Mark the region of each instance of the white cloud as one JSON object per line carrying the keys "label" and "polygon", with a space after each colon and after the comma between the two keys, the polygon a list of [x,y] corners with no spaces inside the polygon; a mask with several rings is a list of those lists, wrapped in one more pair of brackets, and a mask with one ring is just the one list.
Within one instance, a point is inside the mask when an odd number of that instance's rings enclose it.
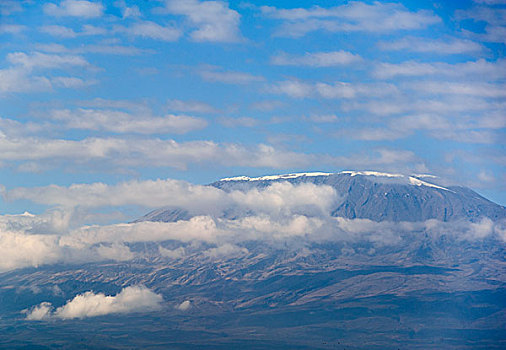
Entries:
{"label": "white cloud", "polygon": [[41,68],[46,69],[60,69],[63,67],[87,67],[91,65],[81,56],[73,55],[59,55],[36,52],[29,55],[22,52],[16,52],[7,54],[7,59],[10,63],[21,66],[27,69]]}
{"label": "white cloud", "polygon": [[103,28],[97,27],[90,25],[83,25],[81,32],[77,32],[72,29],[71,28],[59,25],[47,25],[38,28],[43,32],[53,36],[64,38],[75,38],[80,36],[103,35],[107,33],[107,30]]}
{"label": "white cloud", "polygon": [[179,259],[185,256],[186,252],[185,248],[181,247],[179,247],[175,249],[168,249],[164,248],[161,246],[159,246],[159,254],[164,257],[167,257],[173,259]]}
{"label": "white cloud", "polygon": [[28,27],[27,27],[23,25],[13,24],[9,24],[4,23],[0,24],[0,34],[12,34],[14,35],[19,34],[27,30]]}
{"label": "white cloud", "polygon": [[92,53],[102,54],[123,55],[139,55],[145,53],[152,53],[152,51],[142,49],[132,46],[101,44],[84,45],[77,47],[73,48],[69,48],[59,44],[38,44],[36,46],[38,50],[46,52],[57,53],[69,53],[73,54]]}
{"label": "white cloud", "polygon": [[155,117],[148,115],[134,115],[122,111],[112,110],[106,110],[86,109],[80,108],[76,110],[57,110],[52,112],[51,117],[52,119],[61,123],[64,128],[74,129],[97,130],[103,130],[120,133],[159,134],[173,133],[174,134],[183,134],[190,131],[202,129],[206,127],[207,123],[205,119],[182,115],[167,115],[163,117]]}
{"label": "white cloud", "polygon": [[54,87],[58,87],[69,88],[77,89],[86,87],[97,84],[99,82],[96,80],[84,80],[80,78],[72,77],[65,77],[61,76],[59,77],[55,77],[51,78],[51,82]]}
{"label": "white cloud", "polygon": [[176,307],[178,310],[182,311],[186,311],[190,309],[191,307],[191,302],[189,300],[185,300],[187,301],[184,301]]}
{"label": "white cloud", "polygon": [[278,83],[272,86],[268,87],[268,91],[270,92],[287,95],[291,97],[299,98],[303,98],[308,96],[312,94],[314,89],[312,85],[307,83],[296,80],[287,80]]}
{"label": "white cloud", "polygon": [[130,7],[127,6],[124,0],[119,0],[114,2],[114,6],[118,7],[122,12],[123,19],[124,18],[137,17],[141,17],[141,13],[138,6],[134,5]]}
{"label": "white cloud", "polygon": [[346,51],[340,50],[341,51],[321,52],[307,53],[303,56],[294,56],[283,53],[277,55],[271,58],[271,63],[275,65],[301,66],[320,67],[327,67],[344,65],[348,65],[362,61],[362,58],[358,55]]}
{"label": "white cloud", "polygon": [[216,109],[212,106],[206,103],[199,101],[186,101],[173,99],[167,102],[167,106],[168,110],[178,111],[182,112],[205,113],[217,113]]}
{"label": "white cloud", "polygon": [[123,26],[115,26],[114,29],[115,32],[124,33],[131,36],[145,38],[170,42],[177,41],[182,34],[180,30],[174,27],[170,26],[163,26],[151,21],[138,21],[127,27]]}
{"label": "white cloud", "polygon": [[50,81],[48,78],[41,76],[34,76],[29,74],[26,70],[21,68],[15,67],[16,68],[11,68],[0,70],[0,93],[19,92],[40,91],[44,91],[51,90],[52,86]]}
{"label": "white cloud", "polygon": [[425,80],[423,81],[410,83],[407,87],[416,91],[419,92],[436,95],[465,95],[489,98],[502,98],[506,97],[506,84],[496,84],[480,82],[459,82],[437,81],[429,81]]}
{"label": "white cloud", "polygon": [[0,2],[0,14],[4,16],[8,16],[16,12],[22,12],[24,8],[20,5],[23,4],[18,0],[4,0]]}
{"label": "white cloud", "polygon": [[49,139],[31,137],[21,138],[9,137],[0,133],[0,161],[14,162],[31,161],[45,161],[46,166],[69,165],[75,166],[94,162],[94,166],[112,169],[140,166],[161,167],[170,167],[180,169],[186,169],[188,165],[198,163],[213,166],[219,164],[225,166],[235,166],[281,168],[307,166],[314,159],[315,155],[279,150],[271,146],[263,144],[244,146],[240,144],[220,144],[210,141],[189,141],[179,143],[173,140],[167,140],[155,138],[143,139],[121,138],[86,138],[81,140]]}
{"label": "white cloud", "polygon": [[52,304],[47,302],[42,303],[30,310],[25,310],[27,320],[69,319],[93,317],[121,313],[148,312],[161,309],[163,300],[162,296],[143,286],[130,286],[122,289],[117,295],[111,296],[107,296],[102,293],[96,293],[89,291],[78,295],[64,305],[53,311]]}
{"label": "white cloud", "polygon": [[102,16],[104,9],[103,5],[99,2],[94,2],[82,0],[64,0],[58,5],[51,3],[46,3],[44,6],[44,12],[49,15],[59,17],[63,16],[67,16],[89,18],[99,17]]}
{"label": "white cloud", "polygon": [[319,82],[315,83],[310,83],[293,80],[285,80],[268,87],[268,91],[273,93],[284,94],[294,98],[315,97],[321,97],[327,99],[353,99],[360,96],[375,97],[383,97],[397,94],[398,90],[396,86],[392,84],[378,83],[359,83],[337,82],[331,84]]}
{"label": "white cloud", "polygon": [[195,214],[206,214],[219,215],[222,211],[232,207],[245,208],[263,213],[268,211],[272,215],[282,215],[283,213],[309,211],[316,215],[326,211],[330,205],[337,200],[335,192],[331,187],[309,184],[293,185],[289,183],[276,183],[264,189],[255,189],[245,192],[235,191],[228,193],[211,186],[193,185],[183,181],[167,179],[163,180],[132,181],[111,185],[101,183],[85,184],[76,184],[65,187],[52,185],[44,187],[16,188],[2,194],[6,200],[27,199],[34,202],[48,205],[68,207],[97,207],[135,205],[153,208],[166,206],[184,208]]}
{"label": "white cloud", "polygon": [[249,117],[235,117],[237,118],[229,117],[220,117],[217,119],[219,123],[227,127],[253,127],[257,125],[258,125],[259,121],[257,119]]}
{"label": "white cloud", "polygon": [[203,252],[203,255],[213,259],[217,258],[232,257],[239,257],[249,253],[248,249],[231,244],[227,243],[214,248],[211,248]]}
{"label": "white cloud", "polygon": [[64,253],[58,243],[59,237],[56,235],[26,234],[17,232],[3,231],[0,236],[0,271],[6,271],[18,268],[30,266],[37,267],[41,265],[55,263],[61,261]]}
{"label": "white cloud", "polygon": [[39,28],[41,32],[54,36],[60,37],[63,38],[74,38],[78,35],[77,34],[73,29],[63,26],[59,25],[47,25]]}
{"label": "white cloud", "polygon": [[379,48],[383,50],[396,51],[408,51],[420,53],[451,54],[463,54],[480,53],[485,49],[480,43],[465,39],[440,40],[412,37],[407,37],[396,41],[384,41],[379,43]]}
{"label": "white cloud", "polygon": [[248,73],[232,71],[223,71],[216,68],[206,68],[198,71],[198,73],[204,81],[215,82],[219,82],[229,84],[247,84],[257,82],[261,82],[266,79],[261,76],[253,75]]}
{"label": "white cloud", "polygon": [[204,42],[237,42],[243,40],[239,28],[240,20],[240,16],[238,12],[229,8],[227,3],[223,1],[208,1],[186,0],[166,0],[166,10],[172,14],[186,16],[191,27],[196,27],[196,29],[190,33],[190,37],[195,41]]}
{"label": "white cloud", "polygon": [[453,64],[440,62],[432,63],[422,63],[414,61],[408,61],[397,64],[387,63],[381,63],[377,65],[374,72],[374,76],[381,79],[389,79],[397,77],[412,77],[433,75],[458,78],[462,78],[468,76],[472,76],[493,80],[499,80],[506,77],[506,60],[502,59],[495,61],[487,61],[483,59]]}
{"label": "white cloud", "polygon": [[291,37],[299,37],[313,31],[322,30],[333,32],[349,32],[353,31],[382,32],[421,29],[441,21],[442,20],[430,11],[422,10],[413,13],[400,4],[375,2],[371,4],[356,1],[352,1],[346,4],[330,8],[324,8],[317,6],[307,9],[303,8],[281,9],[269,6],[262,6],[261,11],[267,17],[284,21],[276,35]]}
{"label": "white cloud", "polygon": [[330,114],[319,115],[313,114],[315,115],[309,115],[311,116],[304,118],[312,122],[317,123],[333,123],[339,121],[339,119],[336,115]]}

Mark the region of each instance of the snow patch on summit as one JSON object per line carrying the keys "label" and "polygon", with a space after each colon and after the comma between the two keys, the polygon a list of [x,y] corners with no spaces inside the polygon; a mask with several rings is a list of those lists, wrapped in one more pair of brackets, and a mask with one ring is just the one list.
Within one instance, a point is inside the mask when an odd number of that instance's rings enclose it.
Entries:
{"label": "snow patch on summit", "polygon": [[421,180],[413,176],[409,176],[409,180],[410,184],[417,186],[424,186],[436,188],[441,189],[447,191],[454,192],[444,187],[429,183]]}
{"label": "snow patch on summit", "polygon": [[397,178],[401,178],[405,176],[401,174],[398,174],[390,173],[371,171],[342,171],[338,174],[350,174],[351,177],[359,175],[369,176],[388,177]]}
{"label": "snow patch on summit", "polygon": [[291,179],[305,176],[307,177],[324,176],[328,176],[333,175],[333,173],[315,172],[308,172],[306,173],[296,173],[277,175],[270,175],[252,178],[245,176],[240,176],[220,179],[220,181],[264,181],[284,179]]}

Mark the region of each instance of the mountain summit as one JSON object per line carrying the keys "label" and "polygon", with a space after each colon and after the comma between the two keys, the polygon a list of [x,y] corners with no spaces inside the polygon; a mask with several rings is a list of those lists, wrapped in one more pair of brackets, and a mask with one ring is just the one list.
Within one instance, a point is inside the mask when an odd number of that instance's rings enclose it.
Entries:
{"label": "mountain summit", "polygon": [[[255,177],[243,176],[224,178],[209,185],[227,192],[236,191],[246,192],[253,189],[262,189],[279,182],[288,182],[294,185],[305,183],[310,183],[321,186],[330,186],[335,190],[340,200],[331,208],[330,215],[336,217],[344,217],[350,219],[361,218],[376,221],[424,221],[430,219],[435,219],[443,221],[464,220],[475,221],[484,217],[494,220],[506,218],[506,208],[490,201],[468,188],[460,186],[444,186],[434,183],[437,178],[432,175],[408,175],[371,171],[343,171],[338,173],[311,172]],[[174,221],[191,218],[191,214],[180,208],[164,208],[153,211],[137,221]],[[237,218],[238,213],[231,208],[230,212]]]}

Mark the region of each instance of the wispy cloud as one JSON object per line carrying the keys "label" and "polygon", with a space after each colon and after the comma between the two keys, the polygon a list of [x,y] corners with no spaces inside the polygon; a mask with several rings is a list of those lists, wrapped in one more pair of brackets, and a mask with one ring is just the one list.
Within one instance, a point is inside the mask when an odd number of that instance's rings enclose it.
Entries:
{"label": "wispy cloud", "polygon": [[275,65],[300,66],[321,67],[327,67],[345,65],[361,62],[362,58],[358,55],[346,51],[340,50],[341,51],[321,52],[307,53],[302,56],[289,55],[285,53],[281,53],[271,58],[271,63]]}
{"label": "wispy cloud", "polygon": [[485,49],[483,45],[478,42],[465,39],[458,39],[438,40],[416,37],[407,37],[396,41],[381,41],[378,45],[381,50],[396,51],[408,51],[422,53],[429,53],[446,55],[457,54],[467,54],[480,53]]}
{"label": "wispy cloud", "polygon": [[182,33],[179,29],[169,25],[163,26],[154,22],[150,21],[138,21],[128,26],[124,26],[118,25],[113,28],[113,32],[119,33],[123,33],[134,37],[149,38],[149,39],[165,41],[170,42],[177,41],[181,37]]}
{"label": "wispy cloud", "polygon": [[228,84],[247,84],[257,82],[261,82],[265,80],[264,77],[243,72],[231,71],[224,70],[217,67],[205,67],[198,70],[198,73],[203,80],[211,82],[218,82]]}
{"label": "wispy cloud", "polygon": [[261,6],[261,11],[264,16],[279,20],[284,22],[277,32],[278,36],[299,37],[311,32],[321,30],[332,32],[349,32],[353,31],[382,32],[419,29],[438,23],[442,20],[430,11],[424,10],[412,12],[400,4],[374,2],[372,5],[357,1],[353,1],[346,4],[330,8],[325,8],[317,6],[308,9],[304,8],[281,9],[269,6]]}
{"label": "wispy cloud", "polygon": [[183,115],[168,115],[161,117],[156,117],[148,115],[133,115],[126,112],[115,110],[109,110],[85,109],[81,108],[74,110],[56,110],[51,113],[51,119],[57,121],[61,127],[71,129],[98,130],[110,131],[116,133],[160,134],[183,134],[190,131],[202,129],[206,127],[207,123],[205,119]]}

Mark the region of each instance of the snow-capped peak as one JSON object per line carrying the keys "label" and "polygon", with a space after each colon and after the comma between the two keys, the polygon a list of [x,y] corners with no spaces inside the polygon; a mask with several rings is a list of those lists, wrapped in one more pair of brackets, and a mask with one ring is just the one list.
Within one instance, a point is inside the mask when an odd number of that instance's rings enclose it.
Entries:
{"label": "snow-capped peak", "polygon": [[266,181],[271,180],[290,179],[307,176],[306,177],[324,176],[328,176],[333,175],[333,173],[315,172],[308,172],[304,173],[296,173],[276,175],[270,175],[258,177],[253,178],[245,176],[240,176],[220,179],[220,181]]}
{"label": "snow-capped peak", "polygon": [[405,176],[401,174],[390,173],[371,171],[342,171],[338,174],[350,174],[350,176],[362,175],[367,176],[390,177],[399,178],[401,178]]}
{"label": "snow-capped peak", "polygon": [[372,171],[348,171],[342,171],[338,173],[315,172],[295,173],[276,175],[270,175],[258,177],[239,176],[235,177],[223,178],[219,181],[227,182],[228,181],[269,181],[291,179],[302,177],[328,176],[335,175],[347,174],[353,177],[358,175],[365,176],[370,176],[405,179],[410,184],[416,186],[425,186],[439,189],[452,192],[454,192],[444,187],[440,186],[422,180],[419,178],[436,178],[436,176],[427,174],[415,175],[409,175],[411,176],[395,173],[391,173]]}

